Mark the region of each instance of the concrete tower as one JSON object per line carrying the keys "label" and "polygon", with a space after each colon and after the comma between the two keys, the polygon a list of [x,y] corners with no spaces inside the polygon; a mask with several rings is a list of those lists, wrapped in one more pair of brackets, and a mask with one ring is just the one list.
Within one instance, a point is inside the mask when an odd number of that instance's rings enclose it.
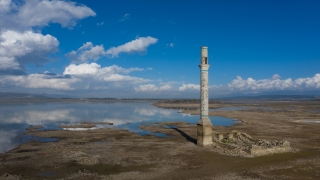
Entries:
{"label": "concrete tower", "polygon": [[208,70],[210,66],[209,67],[208,60],[208,47],[202,45],[201,49],[200,66],[199,64],[200,70],[200,94],[201,99],[200,114],[200,119],[197,124],[197,144],[200,146],[206,146],[212,144],[212,124],[209,118],[208,114],[208,104],[209,106],[208,99],[209,99],[208,94]]}

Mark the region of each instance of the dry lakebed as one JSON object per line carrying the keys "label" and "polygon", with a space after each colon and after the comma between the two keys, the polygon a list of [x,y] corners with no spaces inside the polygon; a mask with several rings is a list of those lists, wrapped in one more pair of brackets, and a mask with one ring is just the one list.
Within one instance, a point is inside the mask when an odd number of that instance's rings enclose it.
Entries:
{"label": "dry lakebed", "polygon": [[[63,179],[67,180],[102,179],[219,179],[223,180],[232,179],[320,179],[320,101],[258,101],[250,102],[242,101],[236,102],[220,101],[211,101],[210,106],[210,116],[220,116],[234,119],[237,123],[230,126],[213,126],[213,137],[217,142],[210,147],[200,147],[196,145],[197,134],[196,124],[178,121],[166,122],[151,122],[141,123],[139,129],[167,135],[163,137],[150,134],[143,136],[125,129],[113,128],[94,128],[100,122],[77,123],[70,125],[60,125],[66,129],[52,130],[44,130],[39,126],[30,126],[25,133],[33,136],[58,139],[56,141],[46,142],[30,141],[4,153],[0,153],[0,179]],[[199,101],[185,100],[154,101],[154,106],[161,108],[174,108],[186,115],[199,115]],[[255,155],[251,153],[247,146],[253,147],[254,144],[277,147],[288,147],[284,152]]]}

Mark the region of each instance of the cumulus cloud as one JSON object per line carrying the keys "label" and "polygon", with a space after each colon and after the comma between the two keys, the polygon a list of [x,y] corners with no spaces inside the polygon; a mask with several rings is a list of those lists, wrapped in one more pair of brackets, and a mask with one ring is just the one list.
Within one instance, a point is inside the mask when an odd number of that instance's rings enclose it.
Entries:
{"label": "cumulus cloud", "polygon": [[45,88],[63,90],[72,90],[72,84],[76,83],[76,82],[80,81],[80,79],[74,78],[65,78],[57,77],[57,78],[53,76],[45,74],[29,74],[31,75],[19,76],[4,76],[0,77],[0,85],[5,86],[13,86],[27,88]]}
{"label": "cumulus cloud", "polygon": [[177,89],[180,91],[200,91],[200,85],[194,84],[183,84],[182,86]]}
{"label": "cumulus cloud", "polygon": [[297,90],[306,89],[304,90],[313,89],[319,89],[320,87],[320,74],[315,74],[314,77],[308,78],[310,77],[304,78],[299,78],[295,80],[294,81],[290,78],[283,80],[279,79],[280,77],[279,75],[275,75],[270,79],[254,80],[253,78],[243,79],[239,76],[228,84],[228,87],[233,91],[242,91],[247,90],[258,91],[262,91],[283,90]]}
{"label": "cumulus cloud", "polygon": [[95,12],[83,5],[80,5],[70,1],[52,0],[53,1],[43,0],[13,1],[11,0],[1,0],[0,5],[0,75],[11,74],[26,74],[24,67],[27,64],[32,64],[41,65],[53,59],[48,57],[58,50],[59,41],[54,37],[50,35],[44,35],[38,32],[31,30],[35,27],[41,27],[46,26],[50,23],[58,23],[65,27],[71,27],[76,25],[76,21],[91,16],[95,16]]}
{"label": "cumulus cloud", "polygon": [[74,63],[82,63],[92,61],[96,61],[102,56],[107,55],[111,55],[111,57],[116,57],[121,53],[125,53],[142,52],[146,51],[147,47],[151,45],[156,43],[158,40],[155,38],[149,36],[147,37],[140,37],[136,39],[124,44],[117,47],[113,47],[107,50],[105,50],[103,45],[95,45],[94,46],[92,42],[87,42],[82,45],[78,50],[74,50],[66,54],[66,57],[70,59]]}
{"label": "cumulus cloud", "polygon": [[48,54],[56,52],[59,44],[59,41],[54,37],[50,35],[43,35],[39,33],[35,33],[31,31],[20,32],[9,30],[5,30],[0,35],[0,70],[11,69],[22,69],[25,64],[29,63],[42,64],[48,60]]}
{"label": "cumulus cloud", "polygon": [[[282,80],[278,74],[273,75],[270,79],[264,79],[256,80],[252,78],[243,79],[239,76],[228,84],[226,86],[220,85],[219,86],[215,85],[208,86],[209,91],[210,95],[215,95],[213,96],[222,95],[236,93],[260,93],[276,91],[297,91],[320,90],[320,75],[319,73],[311,77],[304,78],[300,78],[293,80],[290,78]],[[190,94],[191,93],[195,94],[195,95],[200,93],[200,84],[189,84],[183,84],[179,87],[175,86],[170,86],[170,88],[166,88],[152,84],[141,85],[135,88],[136,92],[156,93],[161,92],[165,92],[165,88],[167,90],[166,92],[170,92],[175,93],[178,97],[186,93]],[[177,92],[181,92],[178,95]]]}
{"label": "cumulus cloud", "polygon": [[139,84],[149,82],[150,80],[143,78],[128,75],[128,73],[145,71],[145,69],[136,67],[132,68],[124,68],[114,65],[106,67],[102,67],[98,64],[94,63],[86,64],[88,63],[78,64],[80,65],[71,64],[66,67],[62,74],[51,73],[47,71],[43,73],[24,75],[4,75],[0,76],[0,88],[4,89],[20,87],[19,88],[37,89],[38,88],[43,89],[62,90],[66,91],[75,90],[90,90],[109,89],[111,92],[117,89],[121,89],[125,91],[129,89],[133,90],[133,86]]}
{"label": "cumulus cloud", "polygon": [[145,85],[141,85],[135,88],[135,91],[138,92],[160,92],[173,90],[173,87],[171,85],[167,84],[166,84],[162,86],[157,87],[156,85],[152,84],[147,84]]}
{"label": "cumulus cloud", "polygon": [[111,55],[112,57],[116,57],[121,53],[129,53],[138,52],[142,52],[146,51],[147,47],[153,44],[157,43],[158,39],[151,37],[152,36],[148,36],[146,37],[140,37],[136,39],[122,45],[108,49],[106,52],[107,55]]}
{"label": "cumulus cloud", "polygon": [[95,61],[99,59],[101,56],[105,54],[105,51],[103,45],[97,45],[95,46],[91,43],[93,42],[87,42],[80,47],[77,51],[72,51],[65,55],[67,57],[75,63],[75,62],[80,63],[91,61]]}
{"label": "cumulus cloud", "polygon": [[85,63],[78,65],[72,64],[66,67],[64,72],[63,73],[63,74],[76,75],[93,75],[97,73],[101,67],[99,64],[93,63],[89,64]]}
{"label": "cumulus cloud", "polygon": [[84,63],[78,65],[72,64],[66,67],[64,72],[62,73],[65,75],[71,75],[74,77],[89,78],[93,78],[94,80],[105,81],[121,81],[144,82],[148,81],[148,80],[141,78],[124,75],[122,74],[127,74],[136,71],[144,71],[144,69],[142,68],[130,68],[126,69],[115,65],[107,67],[102,68],[99,64],[94,63],[86,64],[88,63]]}
{"label": "cumulus cloud", "polygon": [[318,73],[319,74],[315,74],[315,76],[310,78],[309,77],[305,78],[299,78],[294,81],[294,86],[300,88],[298,87],[303,88],[313,88],[320,89],[320,74]]}
{"label": "cumulus cloud", "polygon": [[276,74],[274,74],[271,79],[273,80],[280,79],[282,77],[280,75]]}
{"label": "cumulus cloud", "polygon": [[16,58],[12,57],[0,56],[0,73],[2,69],[3,70],[11,69],[16,70],[20,69],[20,65],[19,64],[15,59]]}
{"label": "cumulus cloud", "polygon": [[0,21],[0,28],[22,30],[26,30],[31,27],[40,26],[46,26],[50,23],[58,23],[65,27],[71,27],[76,25],[76,21],[90,16],[94,16],[97,14],[95,12],[86,6],[77,4],[74,2],[68,1],[54,0],[50,1],[46,0],[30,0],[21,2],[8,0],[1,0],[0,7],[0,11],[2,17]]}
{"label": "cumulus cloud", "polygon": [[11,0],[1,0],[0,3],[0,13],[5,14],[3,13],[7,13],[10,9],[10,6]]}

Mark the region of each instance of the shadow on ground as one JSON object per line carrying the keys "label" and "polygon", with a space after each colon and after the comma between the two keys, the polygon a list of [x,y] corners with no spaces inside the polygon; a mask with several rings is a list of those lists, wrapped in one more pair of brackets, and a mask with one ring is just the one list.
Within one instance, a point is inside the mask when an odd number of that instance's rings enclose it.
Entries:
{"label": "shadow on ground", "polygon": [[171,128],[178,132],[184,137],[187,138],[185,139],[195,144],[197,144],[197,140],[191,137],[184,132],[177,128]]}

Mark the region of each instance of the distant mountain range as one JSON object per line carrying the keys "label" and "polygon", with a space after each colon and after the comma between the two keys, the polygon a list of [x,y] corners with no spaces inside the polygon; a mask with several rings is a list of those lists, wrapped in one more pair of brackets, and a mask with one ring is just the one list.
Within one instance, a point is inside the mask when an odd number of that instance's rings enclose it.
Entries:
{"label": "distant mountain range", "polygon": [[216,98],[214,99],[227,100],[238,100],[236,99],[243,100],[320,100],[320,96],[310,95],[258,95],[254,96],[238,96],[228,97]]}
{"label": "distant mountain range", "polygon": [[[238,95],[236,96],[222,97],[218,98],[214,98],[211,100],[264,100],[320,100],[320,96],[318,95]],[[115,98],[109,98],[111,97],[105,98],[89,98],[91,97],[85,98],[67,97],[67,96],[52,94],[40,94],[20,93],[4,92],[0,92],[0,100],[21,99],[117,99]],[[123,98],[126,99],[138,99],[136,98]]]}
{"label": "distant mountain range", "polygon": [[20,93],[4,92],[0,92],[0,100],[20,99],[116,99],[114,98],[109,98],[111,97],[105,98],[84,98],[72,97],[64,95],[54,94],[38,94],[24,93]]}
{"label": "distant mountain range", "polygon": [[50,98],[50,97],[42,95],[34,94],[22,93],[18,93],[4,92],[0,92],[0,99],[46,99]]}

